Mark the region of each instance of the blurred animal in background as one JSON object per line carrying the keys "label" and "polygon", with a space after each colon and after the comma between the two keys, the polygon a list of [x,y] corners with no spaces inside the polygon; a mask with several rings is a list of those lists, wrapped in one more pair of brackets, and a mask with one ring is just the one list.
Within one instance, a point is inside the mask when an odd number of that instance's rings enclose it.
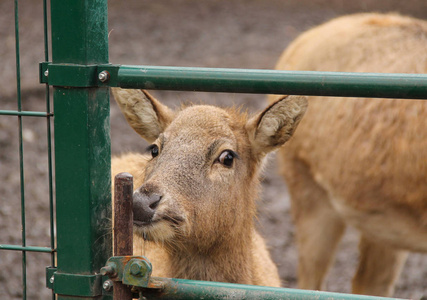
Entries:
{"label": "blurred animal in background", "polygon": [[129,154],[112,159],[112,175],[125,171],[131,173],[134,177],[133,216],[135,237],[134,254],[139,255],[144,254],[152,263],[154,276],[272,286],[281,286],[277,269],[270,257],[264,241],[254,228],[259,182],[259,174],[265,155],[281,146],[290,138],[306,110],[307,100],[301,96],[286,96],[279,99],[265,110],[250,118],[236,109],[222,109],[214,106],[202,105],[188,106],[176,112],[162,104],[145,91],[135,90],[113,89],[115,99],[132,128],[151,144],[145,154]]}
{"label": "blurred animal in background", "polygon": [[[299,259],[298,274],[298,286],[305,289],[321,289],[324,278],[333,260],[336,248],[347,225],[353,226],[360,232],[359,265],[353,280],[353,293],[387,296],[393,295],[395,283],[404,264],[408,251],[427,252],[427,102],[422,100],[376,99],[317,97],[309,97],[309,108],[294,137],[280,150],[280,170],[287,182],[291,196],[293,220],[295,224]],[[287,70],[398,73],[427,73],[427,22],[394,14],[367,13],[340,17],[303,33],[283,52],[276,69]],[[268,100],[273,101],[277,96],[270,95]]]}

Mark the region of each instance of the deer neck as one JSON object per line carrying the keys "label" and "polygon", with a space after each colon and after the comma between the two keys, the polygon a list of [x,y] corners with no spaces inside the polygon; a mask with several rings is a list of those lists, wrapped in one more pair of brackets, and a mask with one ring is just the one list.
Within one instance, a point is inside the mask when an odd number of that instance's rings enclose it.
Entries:
{"label": "deer neck", "polygon": [[172,277],[197,280],[250,284],[252,283],[252,251],[253,231],[252,227],[244,233],[239,235],[234,234],[232,238],[213,244],[211,248],[202,250],[192,247],[177,249],[173,249],[169,252],[171,264],[171,273]]}

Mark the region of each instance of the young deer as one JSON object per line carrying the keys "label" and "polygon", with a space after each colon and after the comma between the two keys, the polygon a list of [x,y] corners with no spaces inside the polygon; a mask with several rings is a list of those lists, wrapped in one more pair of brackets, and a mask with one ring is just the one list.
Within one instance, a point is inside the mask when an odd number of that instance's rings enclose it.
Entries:
{"label": "young deer", "polygon": [[[377,99],[349,99],[309,97],[309,109],[292,141],[285,145],[280,151],[281,171],[287,182],[291,196],[293,218],[296,225],[299,254],[298,280],[300,289],[320,289],[325,275],[333,258],[335,250],[347,224],[353,226],[361,232],[359,266],[353,281],[353,292],[358,293],[387,296],[393,294],[394,284],[407,257],[407,251],[427,252],[427,102],[421,100]],[[282,55],[276,69],[293,70],[402,73],[427,73],[427,22],[393,14],[359,14],[338,18],[304,33],[292,43]],[[276,98],[270,95],[270,101]]]}
{"label": "young deer", "polygon": [[270,286],[280,286],[280,281],[276,267],[270,257],[263,240],[254,227],[259,181],[258,177],[264,156],[287,141],[295,130],[306,109],[306,98],[297,96],[283,97],[259,114],[251,118],[235,109],[222,109],[214,106],[200,105],[190,106],[176,112],[163,105],[145,91],[135,90],[113,89],[114,97],[132,128],[152,145],[147,149],[148,154],[129,154],[112,160],[112,174],[125,171],[133,175],[136,189],[133,199],[134,231],[137,239],[134,254],[144,253],[152,263],[154,276],[182,278]]}

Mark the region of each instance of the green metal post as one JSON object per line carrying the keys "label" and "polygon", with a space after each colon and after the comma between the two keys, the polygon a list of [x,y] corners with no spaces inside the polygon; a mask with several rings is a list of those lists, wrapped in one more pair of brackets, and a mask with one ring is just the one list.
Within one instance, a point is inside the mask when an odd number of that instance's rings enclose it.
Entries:
{"label": "green metal post", "polygon": [[[94,87],[71,87],[55,86],[53,91],[54,95],[55,157],[56,192],[57,246],[57,269],[53,279],[53,288],[59,299],[102,299],[102,279],[98,272],[111,254],[111,178],[110,174],[109,91],[107,87],[98,88]],[[52,62],[56,64],[73,64],[84,65],[108,63],[107,0],[51,0]]]}

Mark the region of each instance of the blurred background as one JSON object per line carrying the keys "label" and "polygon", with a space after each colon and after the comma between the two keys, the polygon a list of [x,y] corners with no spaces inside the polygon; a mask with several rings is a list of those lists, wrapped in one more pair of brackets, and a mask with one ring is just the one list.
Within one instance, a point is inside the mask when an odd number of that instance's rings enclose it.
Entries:
{"label": "blurred background", "polygon": [[[137,0],[109,0],[110,62],[118,64],[272,69],[284,48],[303,31],[340,15],[361,12],[395,12],[420,18],[427,19],[427,0],[371,0],[348,1],[344,0],[203,0],[163,0],[159,1]],[[296,287],[296,273],[297,253],[293,242],[294,230],[289,213],[289,201],[286,186],[277,174],[275,158],[272,154],[264,174],[262,199],[259,204],[259,228],[267,240],[285,287]],[[28,245],[49,247],[49,229],[46,119],[29,117],[23,119],[24,161]],[[21,237],[18,138],[18,124],[16,117],[0,116],[0,244],[21,244]],[[22,99],[23,110],[45,111],[44,86],[38,83],[38,63],[44,60],[42,1],[28,0],[19,2],[20,20]],[[13,1],[0,0],[0,103],[0,110],[16,110],[16,85]],[[155,91],[155,96],[172,107],[179,106],[182,101],[203,102],[225,105],[242,105],[252,111],[266,107],[265,95],[175,92]],[[357,233],[349,228],[339,248],[336,262],[327,279],[326,290],[349,293],[352,278],[357,262]],[[427,294],[427,255],[411,254],[396,287],[395,297],[418,299]],[[0,251],[0,299],[22,299],[22,280],[21,253],[14,251]],[[115,155],[128,151],[140,151],[147,145],[126,123],[113,100],[111,104],[111,125],[112,151]],[[45,286],[45,267],[50,264],[49,255],[41,253],[27,253],[27,289],[28,299],[46,299],[51,293]]]}

